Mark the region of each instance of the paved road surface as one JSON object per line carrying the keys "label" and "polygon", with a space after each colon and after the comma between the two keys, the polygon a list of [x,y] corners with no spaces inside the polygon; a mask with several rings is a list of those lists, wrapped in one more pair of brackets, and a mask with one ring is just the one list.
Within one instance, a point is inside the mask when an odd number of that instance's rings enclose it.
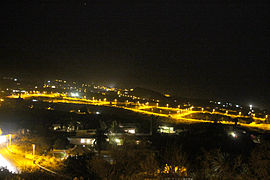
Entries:
{"label": "paved road surface", "polygon": [[32,160],[24,158],[23,156],[12,153],[6,148],[4,147],[3,146],[0,150],[0,166],[5,167],[7,167],[8,170],[14,172],[18,172],[31,169],[35,167]]}

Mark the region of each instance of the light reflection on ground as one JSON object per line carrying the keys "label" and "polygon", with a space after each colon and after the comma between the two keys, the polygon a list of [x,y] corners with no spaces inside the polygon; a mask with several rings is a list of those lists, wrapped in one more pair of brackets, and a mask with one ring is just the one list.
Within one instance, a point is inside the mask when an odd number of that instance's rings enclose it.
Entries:
{"label": "light reflection on ground", "polygon": [[11,172],[14,173],[18,173],[18,170],[15,168],[17,167],[15,167],[8,161],[0,154],[0,167],[3,167],[7,169]]}

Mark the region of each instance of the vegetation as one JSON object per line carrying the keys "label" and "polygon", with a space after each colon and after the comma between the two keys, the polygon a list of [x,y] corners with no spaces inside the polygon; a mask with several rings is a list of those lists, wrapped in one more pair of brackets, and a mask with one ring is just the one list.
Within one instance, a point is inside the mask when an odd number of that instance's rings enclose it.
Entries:
{"label": "vegetation", "polygon": [[[206,123],[202,124],[184,125],[178,124],[173,126],[181,130],[178,134],[170,135],[156,133],[156,130],[160,124],[166,123],[166,119],[142,115],[128,111],[103,107],[86,107],[84,106],[76,107],[81,109],[85,108],[88,113],[81,115],[82,114],[71,113],[67,110],[60,111],[62,105],[55,105],[54,108],[59,110],[51,111],[40,109],[31,109],[15,110],[11,108],[0,109],[1,127],[3,127],[3,132],[23,128],[12,140],[15,149],[25,152],[31,153],[32,149],[32,143],[36,145],[36,155],[40,157],[37,161],[41,165],[54,168],[54,170],[71,178],[98,179],[143,179],[176,178],[191,177],[195,179],[270,179],[270,147],[267,138],[260,144],[254,144],[250,138],[253,132],[249,131],[247,132],[235,126],[230,126]],[[95,128],[97,132],[95,136],[96,140],[91,153],[86,153],[80,156],[75,154],[62,161],[52,156],[51,149],[63,149],[70,148],[66,138],[68,132],[55,132],[50,127],[53,123],[57,123],[67,125],[78,125],[88,128]],[[139,136],[123,135],[123,146],[118,146],[114,144],[109,145],[105,144],[106,140],[104,134],[106,131],[119,132],[119,123],[126,123],[128,122],[138,122],[139,126],[139,132],[146,133],[150,132],[150,126],[153,130],[152,136]],[[20,174],[12,174],[3,168],[0,172],[0,179],[59,179],[64,178],[49,175],[43,172],[37,171],[30,173],[27,171]],[[219,115],[211,116],[208,114],[204,114],[206,119],[208,115],[209,120],[228,121],[233,121]],[[231,131],[239,131],[239,135],[238,139],[234,139],[227,133]],[[199,114],[194,114],[192,118],[201,118]],[[99,114],[92,113],[98,110],[103,113]],[[69,108],[75,109],[75,105]],[[20,126],[12,125],[18,123]],[[10,117],[7,121],[5,117]]]}

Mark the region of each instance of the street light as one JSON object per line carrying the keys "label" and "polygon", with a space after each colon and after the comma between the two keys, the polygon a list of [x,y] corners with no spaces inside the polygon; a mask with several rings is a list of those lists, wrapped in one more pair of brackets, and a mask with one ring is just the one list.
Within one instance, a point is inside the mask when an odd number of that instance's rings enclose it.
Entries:
{"label": "street light", "polygon": [[11,134],[9,134],[9,140],[10,144],[9,144],[11,147]]}
{"label": "street light", "polygon": [[35,156],[35,144],[32,144],[33,152],[33,156]]}

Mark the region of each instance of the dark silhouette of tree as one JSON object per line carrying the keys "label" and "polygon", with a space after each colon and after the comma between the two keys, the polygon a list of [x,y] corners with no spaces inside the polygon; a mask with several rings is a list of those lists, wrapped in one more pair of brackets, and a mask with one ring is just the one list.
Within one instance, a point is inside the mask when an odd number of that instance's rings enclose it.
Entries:
{"label": "dark silhouette of tree", "polygon": [[153,153],[147,150],[142,147],[134,148],[134,146],[123,146],[123,147],[112,149],[110,155],[111,159],[109,160],[111,161],[105,160],[101,157],[96,157],[91,160],[90,163],[95,173],[98,174],[101,179],[113,179],[117,180],[119,179],[123,180],[130,179],[142,179],[146,176],[150,177],[154,176],[154,175],[158,168],[158,164]]}
{"label": "dark silhouette of tree", "polygon": [[34,179],[46,180],[50,179],[51,180],[63,180],[68,178],[66,178],[61,176],[55,175],[50,174],[42,172],[43,171],[34,170],[36,171],[23,171],[19,174],[15,174],[11,172],[4,168],[0,168],[0,179],[3,180],[36,180]]}
{"label": "dark silhouette of tree", "polygon": [[268,142],[265,143],[260,145],[252,151],[250,157],[249,161],[250,173],[251,177],[261,179],[270,179],[270,143]]}
{"label": "dark silhouette of tree", "polygon": [[66,149],[69,145],[69,140],[68,142],[67,138],[63,137],[58,137],[54,142],[53,148],[56,149]]}
{"label": "dark silhouette of tree", "polygon": [[106,141],[106,136],[104,135],[106,131],[104,129],[98,128],[96,132],[94,146],[96,150],[97,150],[99,155],[100,155],[101,150],[105,147]]}
{"label": "dark silhouette of tree", "polygon": [[220,151],[222,150],[218,149],[217,150],[213,150],[208,152],[204,152],[203,157],[199,160],[201,160],[201,168],[202,169],[198,170],[202,172],[196,172],[196,177],[204,179],[246,179],[248,178],[247,173],[248,175],[248,171],[247,164],[245,164],[240,156],[234,157],[233,157],[227,153],[222,152]]}
{"label": "dark silhouette of tree", "polygon": [[70,157],[65,161],[65,164],[64,173],[70,175],[70,177],[83,177],[86,179],[96,179],[98,178],[92,169],[92,168],[89,163],[94,157],[95,155],[91,153],[90,154],[86,154],[82,156],[78,156]]}

